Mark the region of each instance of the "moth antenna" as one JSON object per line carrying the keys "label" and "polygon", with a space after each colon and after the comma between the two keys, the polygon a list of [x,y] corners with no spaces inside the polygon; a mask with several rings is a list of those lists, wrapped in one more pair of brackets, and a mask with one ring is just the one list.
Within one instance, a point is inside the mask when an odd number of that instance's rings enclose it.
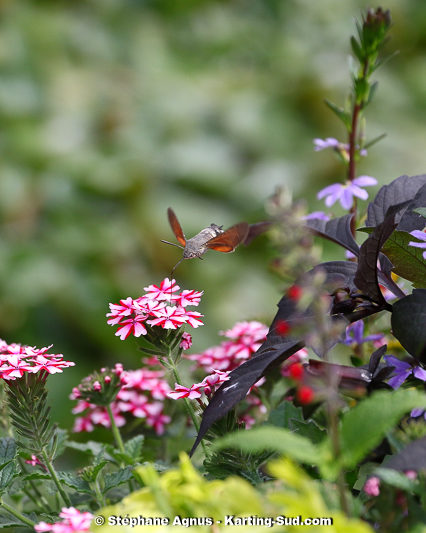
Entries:
{"label": "moth antenna", "polygon": [[177,247],[182,248],[180,249],[184,249],[184,247],[178,244],[170,242],[165,240],[161,240],[161,242]]}

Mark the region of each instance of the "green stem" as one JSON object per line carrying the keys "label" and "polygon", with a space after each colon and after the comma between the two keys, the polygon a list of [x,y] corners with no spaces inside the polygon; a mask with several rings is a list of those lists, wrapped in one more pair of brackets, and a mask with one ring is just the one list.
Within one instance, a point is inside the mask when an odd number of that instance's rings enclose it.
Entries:
{"label": "green stem", "polygon": [[122,438],[119,430],[115,422],[114,416],[113,415],[110,404],[109,403],[106,407],[107,412],[110,420],[112,432],[118,449],[119,449],[121,453],[125,453],[125,450]]}
{"label": "green stem", "polygon": [[4,501],[0,500],[0,505],[8,512],[16,518],[18,519],[32,528],[34,528],[34,527],[36,523],[32,521],[25,516],[21,513],[4,502]]}
{"label": "green stem", "polygon": [[[199,422],[193,406],[191,402],[186,398],[184,398],[184,402],[186,410],[192,421],[198,434],[200,427]],[[171,369],[173,373],[174,378],[177,384],[183,385],[182,381],[178,372],[170,350],[168,352],[168,362]],[[201,445],[203,449],[204,453],[207,458],[208,455],[208,451],[203,441],[201,441]]]}
{"label": "green stem", "polygon": [[42,451],[42,455],[44,464],[48,470],[53,481],[57,487],[58,491],[62,498],[66,506],[71,507],[71,502],[67,494],[63,488],[61,483],[58,477],[53,465],[48,456],[45,449],[43,447]]}
{"label": "green stem", "polygon": [[106,505],[105,497],[104,496],[101,492],[99,484],[97,480],[95,480],[92,484],[92,486],[94,490],[97,497],[98,501],[102,507],[105,507]]}

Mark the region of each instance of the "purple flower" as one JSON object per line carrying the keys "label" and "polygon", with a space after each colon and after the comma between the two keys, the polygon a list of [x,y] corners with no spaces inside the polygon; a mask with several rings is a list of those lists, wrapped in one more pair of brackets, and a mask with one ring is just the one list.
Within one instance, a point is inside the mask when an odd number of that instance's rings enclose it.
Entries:
{"label": "purple flower", "polygon": [[364,324],[363,320],[359,320],[349,325],[346,329],[346,336],[344,340],[343,339],[343,344],[351,346],[351,345],[355,344],[359,345],[369,341],[380,340],[384,336],[382,333],[374,334],[363,337],[364,329]]}
{"label": "purple flower", "polygon": [[330,220],[330,216],[321,211],[315,211],[303,217],[301,217],[305,220],[318,219],[326,221]]}
{"label": "purple flower", "polygon": [[327,148],[337,148],[340,144],[338,140],[330,137],[325,139],[316,138],[313,140],[314,146],[314,150],[316,151],[320,151]]}
{"label": "purple flower", "polygon": [[410,415],[412,418],[416,418],[421,416],[422,414],[425,420],[426,420],[426,410],[422,408],[416,408],[411,411]]}
{"label": "purple flower", "polygon": [[426,370],[420,367],[399,359],[391,355],[384,356],[384,358],[387,364],[394,367],[394,372],[393,376],[389,379],[388,383],[391,387],[395,389],[399,388],[408,377],[412,374],[416,378],[426,382]]}
{"label": "purple flower", "polygon": [[[409,234],[423,242],[411,241],[409,243],[410,246],[426,249],[426,232],[418,230],[414,230]],[[423,253],[423,258],[426,259],[426,250]]]}
{"label": "purple flower", "polygon": [[344,184],[335,183],[323,189],[317,194],[317,198],[320,199],[326,197],[325,204],[328,208],[338,200],[344,209],[351,209],[353,202],[353,197],[356,196],[363,200],[368,199],[368,193],[363,189],[361,187],[376,185],[377,181],[374,177],[363,175],[356,178],[351,182]]}
{"label": "purple flower", "polygon": [[[328,148],[332,148],[341,152],[346,152],[346,158],[348,155],[349,149],[349,145],[344,143],[340,143],[336,138],[329,137],[325,139],[316,138],[313,140],[314,146],[314,151],[320,151]],[[358,153],[362,156],[367,156],[367,149],[361,149]],[[359,150],[359,145],[355,147]]]}

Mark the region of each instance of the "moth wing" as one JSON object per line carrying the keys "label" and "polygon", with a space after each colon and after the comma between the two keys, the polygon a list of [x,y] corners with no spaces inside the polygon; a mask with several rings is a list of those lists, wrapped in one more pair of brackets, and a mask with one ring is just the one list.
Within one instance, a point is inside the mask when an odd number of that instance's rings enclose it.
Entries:
{"label": "moth wing", "polygon": [[231,252],[242,242],[246,239],[249,230],[249,226],[247,222],[242,222],[231,227],[219,235],[211,239],[206,243],[206,247],[217,251],[227,253]]}
{"label": "moth wing", "polygon": [[179,243],[183,246],[187,245],[186,244],[186,239],[183,232],[182,228],[178,220],[176,215],[173,210],[169,207],[167,211],[169,223],[174,234]]}

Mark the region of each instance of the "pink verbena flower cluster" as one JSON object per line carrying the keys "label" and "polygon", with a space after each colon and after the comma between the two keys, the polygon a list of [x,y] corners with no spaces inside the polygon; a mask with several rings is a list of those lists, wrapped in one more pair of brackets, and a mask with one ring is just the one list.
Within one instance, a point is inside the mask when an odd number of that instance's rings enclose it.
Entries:
{"label": "pink verbena flower cluster", "polygon": [[229,379],[229,371],[213,370],[215,372],[205,377],[202,382],[194,384],[188,388],[175,382],[175,389],[167,394],[168,397],[175,400],[183,398],[194,399],[200,398],[203,392],[208,396],[210,396],[214,390],[220,386],[221,384]]}
{"label": "pink verbena flower cluster", "polygon": [[186,323],[195,328],[204,324],[200,319],[203,315],[198,312],[185,310],[187,306],[198,306],[203,292],[192,290],[187,290],[177,293],[180,288],[174,279],[165,278],[160,285],[150,285],[144,288],[145,294],[135,300],[130,297],[122,300],[117,304],[109,304],[110,312],[105,316],[109,317],[107,323],[111,325],[120,325],[115,334],[124,340],[131,335],[139,337],[148,333],[146,326],[158,326],[164,329],[177,329]]}
{"label": "pink verbena flower cluster", "polygon": [[228,339],[217,346],[211,347],[201,353],[186,355],[187,358],[196,362],[197,366],[209,372],[226,371],[230,371],[236,368],[255,353],[266,338],[268,327],[260,322],[254,321],[243,321],[235,324],[233,328],[219,333]]}
{"label": "pink verbena flower cluster", "polygon": [[52,523],[40,522],[33,527],[37,533],[51,532],[56,533],[73,533],[89,531],[90,525],[93,518],[93,514],[89,512],[82,512],[72,506],[68,508],[62,508],[61,512],[59,516],[64,519],[60,522]]}
{"label": "pink verbena flower cluster", "polygon": [[[140,369],[132,371],[123,371],[122,366],[118,363],[115,367],[115,371],[120,373],[121,386],[114,401],[110,405],[116,425],[120,428],[127,423],[126,415],[130,415],[136,418],[144,419],[146,425],[154,429],[159,436],[164,433],[165,425],[171,421],[170,417],[164,414],[164,402],[170,389],[164,377],[164,371],[160,370]],[[84,413],[84,415],[76,418],[73,430],[76,432],[91,431],[98,425],[110,428],[111,424],[106,408],[89,402],[81,398],[81,392],[75,387],[70,397],[78,402],[72,412],[76,414]]]}
{"label": "pink verbena flower cluster", "polygon": [[47,352],[53,345],[37,349],[39,348],[14,343],[10,344],[0,338],[0,378],[7,380],[13,380],[21,378],[26,373],[32,373],[45,372],[49,374],[61,373],[64,368],[70,367],[76,364],[70,361],[65,361],[62,354],[51,354]]}

